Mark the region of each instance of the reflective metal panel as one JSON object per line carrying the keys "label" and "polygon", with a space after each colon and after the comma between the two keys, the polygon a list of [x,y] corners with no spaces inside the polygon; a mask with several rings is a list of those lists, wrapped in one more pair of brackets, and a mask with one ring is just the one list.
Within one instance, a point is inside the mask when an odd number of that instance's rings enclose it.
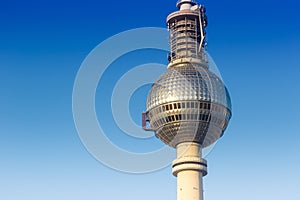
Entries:
{"label": "reflective metal panel", "polygon": [[156,133],[157,137],[167,144],[174,147],[180,142],[191,141],[198,142],[204,147],[211,144],[221,137],[226,128],[231,115],[231,103],[228,91],[220,79],[216,75],[209,71],[207,67],[186,62],[171,67],[153,84],[148,96],[147,103],[147,116],[150,122],[150,126]]}

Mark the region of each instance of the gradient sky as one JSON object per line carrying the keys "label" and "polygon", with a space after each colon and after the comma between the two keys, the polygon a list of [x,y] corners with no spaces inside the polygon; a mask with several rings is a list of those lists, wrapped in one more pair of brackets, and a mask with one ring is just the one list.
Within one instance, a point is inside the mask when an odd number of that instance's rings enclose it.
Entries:
{"label": "gradient sky", "polygon": [[[96,1],[92,0],[64,1],[38,1],[34,0],[22,1],[1,1],[0,12],[0,109],[0,199],[11,200],[66,200],[101,199],[112,200],[119,199],[128,200],[176,199],[176,180],[171,174],[171,166],[153,173],[136,175],[123,173],[111,169],[101,164],[88,153],[79,139],[72,117],[72,92],[74,80],[82,62],[92,49],[107,38],[125,30],[142,27],[165,27],[165,18],[171,12],[176,10],[175,0],[130,1]],[[237,200],[281,200],[300,200],[300,107],[300,67],[299,63],[300,53],[300,3],[295,0],[262,0],[242,1],[234,0],[198,1],[206,6],[209,19],[208,36],[208,50],[217,64],[231,95],[233,107],[233,117],[225,134],[207,158],[209,174],[204,178],[205,199],[210,200],[224,199]],[[109,113],[109,101],[114,83],[124,73],[137,64],[152,62],[167,64],[165,52],[153,51],[149,57],[146,53],[136,52],[121,58],[107,71],[107,84],[101,85],[97,91],[97,100],[104,99],[108,102],[107,106],[97,105],[99,119],[104,118],[108,136],[118,145],[135,150],[142,146],[146,150],[163,145],[156,140],[140,141],[131,139],[117,140],[125,134],[115,126]],[[130,110],[133,119],[138,123],[145,104],[147,90],[146,86],[141,88],[133,95]]]}

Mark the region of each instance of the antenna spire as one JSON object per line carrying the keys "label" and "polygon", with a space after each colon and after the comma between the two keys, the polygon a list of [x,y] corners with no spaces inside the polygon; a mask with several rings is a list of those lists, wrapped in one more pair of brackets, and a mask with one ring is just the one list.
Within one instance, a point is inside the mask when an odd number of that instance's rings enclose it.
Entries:
{"label": "antenna spire", "polygon": [[189,9],[193,6],[197,4],[194,0],[179,0],[177,3],[177,7],[181,10]]}

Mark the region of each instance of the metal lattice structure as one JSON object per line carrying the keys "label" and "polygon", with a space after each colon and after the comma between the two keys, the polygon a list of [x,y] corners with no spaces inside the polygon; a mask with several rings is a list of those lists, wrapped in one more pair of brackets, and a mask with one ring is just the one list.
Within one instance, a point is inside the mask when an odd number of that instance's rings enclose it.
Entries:
{"label": "metal lattice structure", "polygon": [[[181,10],[176,12],[171,13],[167,18],[167,22],[168,28],[170,32],[170,50],[169,61],[173,61],[177,59],[184,58],[196,58],[200,59],[205,57],[202,49],[205,45],[205,38],[206,34],[205,29],[208,23],[206,13],[206,9],[203,7],[197,6],[192,9]],[[181,1],[176,5],[178,6],[183,5]],[[194,1],[191,5],[197,5]]]}

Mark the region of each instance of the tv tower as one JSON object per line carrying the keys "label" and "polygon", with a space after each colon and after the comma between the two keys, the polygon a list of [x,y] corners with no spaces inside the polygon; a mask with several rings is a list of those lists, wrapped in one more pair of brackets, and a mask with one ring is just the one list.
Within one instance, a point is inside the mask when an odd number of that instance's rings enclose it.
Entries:
{"label": "tv tower", "polygon": [[207,164],[206,160],[202,158],[202,149],[215,143],[223,134],[228,124],[231,117],[231,102],[229,94],[221,79],[211,71],[205,50],[206,43],[205,41],[206,33],[205,29],[208,23],[206,15],[206,8],[202,5],[198,5],[194,0],[180,0],[176,3],[179,10],[170,14],[167,18],[167,23],[170,34],[169,38],[170,48],[170,52],[168,58],[169,62],[167,71],[159,77],[152,86],[147,99],[146,111],[143,115],[143,128],[146,130],[152,130],[158,138],[166,144],[176,149],[177,153],[177,157],[172,164],[172,169],[173,175],[177,177],[177,200],[203,200],[203,186],[202,179],[207,173]]}

